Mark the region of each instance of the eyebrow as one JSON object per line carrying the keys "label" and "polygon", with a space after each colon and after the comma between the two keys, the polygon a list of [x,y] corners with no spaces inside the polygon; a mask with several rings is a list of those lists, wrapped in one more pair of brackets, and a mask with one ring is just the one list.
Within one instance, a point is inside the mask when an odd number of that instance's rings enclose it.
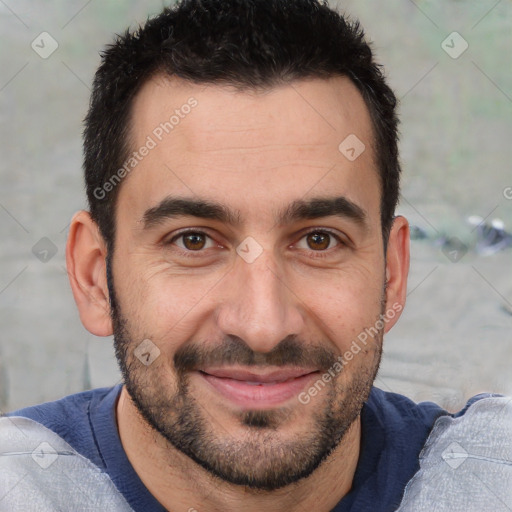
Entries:
{"label": "eyebrow", "polygon": [[227,224],[236,225],[240,224],[240,217],[239,212],[235,212],[223,205],[215,202],[198,199],[181,198],[169,196],[162,200],[159,204],[145,211],[142,220],[145,229],[149,229],[165,221],[166,220],[186,216],[190,216],[194,217],[220,221]]}
{"label": "eyebrow", "polygon": [[[157,205],[145,211],[142,220],[144,229],[149,229],[167,220],[187,216],[219,221],[231,225],[242,225],[240,212],[213,201],[198,199],[168,196]],[[278,224],[282,225],[301,220],[308,220],[332,216],[336,216],[353,221],[361,227],[367,228],[368,216],[364,209],[345,197],[324,197],[307,200],[296,200],[276,215]]]}
{"label": "eyebrow", "polygon": [[351,220],[360,226],[366,229],[368,222],[368,216],[364,209],[352,201],[343,196],[338,197],[316,198],[307,201],[303,200],[294,201],[283,213],[279,215],[279,224],[287,224],[299,220],[321,218],[331,216],[335,216]]}

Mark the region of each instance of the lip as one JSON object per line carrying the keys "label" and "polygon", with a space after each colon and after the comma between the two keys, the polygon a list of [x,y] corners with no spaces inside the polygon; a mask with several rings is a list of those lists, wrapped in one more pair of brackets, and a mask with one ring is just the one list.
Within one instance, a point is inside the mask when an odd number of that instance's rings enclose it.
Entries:
{"label": "lip", "polygon": [[314,378],[318,376],[319,371],[314,369],[294,368],[283,368],[273,371],[261,372],[251,371],[240,368],[218,368],[198,371],[199,376],[215,391],[236,405],[245,409],[261,409],[270,408],[282,405],[289,400],[297,397],[307,384]]}

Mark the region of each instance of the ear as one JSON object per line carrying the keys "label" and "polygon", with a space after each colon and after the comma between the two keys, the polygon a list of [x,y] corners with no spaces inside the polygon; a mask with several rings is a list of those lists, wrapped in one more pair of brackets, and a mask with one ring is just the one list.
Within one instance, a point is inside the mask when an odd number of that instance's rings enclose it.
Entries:
{"label": "ear", "polygon": [[398,319],[405,305],[407,292],[407,279],[409,270],[410,258],[409,242],[410,238],[408,221],[403,216],[397,216],[394,220],[391,229],[388,242],[386,260],[386,311],[394,310],[395,314],[392,318],[388,316],[389,320],[386,324],[385,332],[388,332]]}
{"label": "ear", "polygon": [[113,332],[110,311],[109,295],[106,276],[106,258],[107,254],[106,245],[97,225],[92,219],[88,211],[78,211],[73,217],[70,226],[66,249],[66,258],[67,270],[74,298],[77,305],[82,323],[87,330],[96,336],[110,336]]}

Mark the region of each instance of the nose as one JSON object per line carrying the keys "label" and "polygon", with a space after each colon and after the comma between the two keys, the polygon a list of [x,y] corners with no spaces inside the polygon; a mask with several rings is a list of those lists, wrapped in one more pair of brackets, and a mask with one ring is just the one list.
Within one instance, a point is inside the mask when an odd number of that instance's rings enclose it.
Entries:
{"label": "nose", "polygon": [[300,335],[304,325],[303,308],[299,299],[282,272],[274,263],[265,250],[255,262],[249,263],[238,257],[235,265],[224,281],[225,293],[222,303],[217,310],[217,319],[218,327],[224,335],[233,335],[242,339],[253,351],[264,353],[269,352],[289,335]]}

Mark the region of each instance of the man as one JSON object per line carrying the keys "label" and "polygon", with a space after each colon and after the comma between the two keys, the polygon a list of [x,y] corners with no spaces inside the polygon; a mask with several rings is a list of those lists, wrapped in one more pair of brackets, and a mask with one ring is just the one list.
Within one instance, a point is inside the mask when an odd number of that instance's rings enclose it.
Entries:
{"label": "man", "polygon": [[0,420],[1,510],[270,511],[371,511],[494,510],[512,506],[511,406],[508,398],[486,395],[473,398],[462,412],[452,415],[432,403],[415,404],[406,398],[372,387],[381,359],[383,335],[396,323],[404,306],[409,260],[407,220],[394,214],[399,192],[396,103],[359,28],[317,0],[184,0],[133,33],[128,32],[107,49],[96,76],[84,136],[84,166],[90,212],[80,211],[72,219],[67,248],[67,267],[83,326],[98,337],[114,334],[116,354],[124,377],[124,385],[85,392],[54,402],[17,411]]}

